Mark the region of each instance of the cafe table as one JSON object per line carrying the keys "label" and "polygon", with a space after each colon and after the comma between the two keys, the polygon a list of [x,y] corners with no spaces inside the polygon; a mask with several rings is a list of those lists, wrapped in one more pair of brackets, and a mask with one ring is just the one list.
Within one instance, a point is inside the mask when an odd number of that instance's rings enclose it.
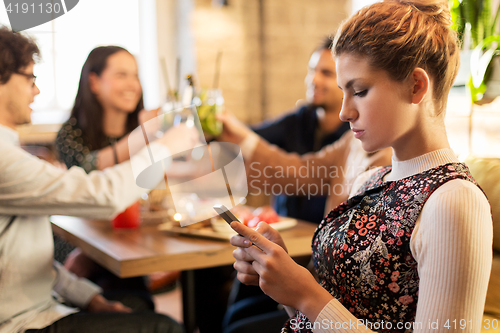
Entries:
{"label": "cafe table", "polygon": [[[183,318],[187,333],[195,331],[196,320],[194,310],[195,297],[194,292],[194,275],[193,270],[234,264],[232,253],[235,248],[227,241],[189,237],[168,232],[159,229],[159,225],[154,223],[146,223],[135,229],[114,229],[109,221],[91,220],[67,216],[51,216],[53,232],[73,245],[79,247],[89,257],[121,278],[141,276],[160,271],[169,271],[178,270],[182,271],[181,281],[182,286]],[[293,257],[311,254],[311,241],[316,225],[308,222],[298,221],[297,225],[292,228],[280,231],[288,249],[289,254]]]}

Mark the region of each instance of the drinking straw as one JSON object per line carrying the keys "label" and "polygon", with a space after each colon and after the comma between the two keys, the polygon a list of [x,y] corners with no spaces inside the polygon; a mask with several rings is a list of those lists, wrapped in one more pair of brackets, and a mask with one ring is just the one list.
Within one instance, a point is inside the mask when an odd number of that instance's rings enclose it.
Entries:
{"label": "drinking straw", "polygon": [[223,51],[219,50],[216,57],[215,71],[213,84],[213,88],[216,89],[218,88],[220,72],[221,58],[222,56],[222,52]]}
{"label": "drinking straw", "polygon": [[[235,206],[235,204],[231,189],[226,172],[224,166],[220,168],[221,169],[225,182],[229,197],[230,197],[231,203],[234,208]],[[213,158],[210,143],[208,143],[207,146],[210,159],[211,162],[212,172],[215,172],[215,170]]]}
{"label": "drinking straw", "polygon": [[210,144],[209,142],[207,145],[207,147],[210,159],[212,170],[212,172],[215,172],[215,170],[213,158],[211,149]]}
{"label": "drinking straw", "polygon": [[181,77],[181,69],[180,71],[181,65],[181,61],[180,57],[177,57],[176,66],[176,74],[177,78],[176,87],[176,97],[177,102],[179,98],[180,83]]}
{"label": "drinking straw", "polygon": [[167,95],[170,95],[171,91],[171,85],[169,79],[167,67],[166,61],[165,57],[162,57],[161,61],[162,71],[167,88]]}

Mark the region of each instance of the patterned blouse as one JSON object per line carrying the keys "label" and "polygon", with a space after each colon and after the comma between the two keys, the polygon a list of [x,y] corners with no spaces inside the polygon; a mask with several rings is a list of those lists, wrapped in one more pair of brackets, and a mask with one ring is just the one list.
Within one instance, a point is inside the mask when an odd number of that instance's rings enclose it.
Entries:
{"label": "patterned blouse", "polygon": [[109,137],[105,137],[104,141],[101,145],[101,148],[93,150],[86,135],[78,125],[76,118],[70,118],[67,122],[63,124],[56,138],[56,148],[58,152],[60,160],[65,163],[68,169],[73,166],[78,166],[83,168],[87,173],[97,169],[97,158],[98,150],[113,144],[122,138]]}
{"label": "patterned blouse", "polygon": [[[379,332],[410,332],[396,329],[398,322],[406,323],[415,321],[419,286],[418,265],[410,251],[410,239],[417,219],[426,201],[438,187],[453,179],[464,179],[477,184],[464,164],[449,163],[397,181],[383,181],[384,177],[392,170],[390,166],[382,168],[372,176],[359,190],[356,194],[330,212],[321,223],[315,233],[312,244],[314,264],[321,285],[357,318],[374,323],[378,322],[384,329]],[[307,327],[312,327],[307,317],[297,310],[293,321],[301,325],[290,325],[290,320],[282,331],[311,332]]]}

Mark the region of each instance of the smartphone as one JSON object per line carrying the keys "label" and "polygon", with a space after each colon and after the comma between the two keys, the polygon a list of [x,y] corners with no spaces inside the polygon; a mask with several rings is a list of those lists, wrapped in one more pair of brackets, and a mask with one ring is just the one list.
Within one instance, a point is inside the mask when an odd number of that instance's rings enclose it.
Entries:
{"label": "smartphone", "polygon": [[213,206],[214,210],[218,213],[220,217],[224,219],[230,226],[231,222],[236,221],[241,223],[227,208],[227,207],[221,204],[219,204]]}
{"label": "smartphone", "polygon": [[[221,204],[219,204],[213,206],[214,210],[218,213],[220,217],[224,219],[229,225],[234,221],[236,221],[242,223],[231,213],[227,207]],[[260,249],[259,247],[252,242],[251,242],[253,245]],[[240,234],[237,234],[240,236],[246,238]]]}

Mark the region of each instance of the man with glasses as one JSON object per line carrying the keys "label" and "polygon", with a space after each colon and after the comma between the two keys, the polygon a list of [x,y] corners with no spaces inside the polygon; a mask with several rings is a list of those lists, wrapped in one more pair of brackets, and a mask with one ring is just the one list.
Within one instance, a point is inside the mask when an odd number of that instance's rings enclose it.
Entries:
{"label": "man with glasses", "polygon": [[[136,186],[130,162],[125,162],[103,172],[95,171],[87,175],[83,169],[74,167],[67,171],[59,169],[27,153],[20,148],[16,126],[30,122],[32,109],[30,105],[41,91],[36,87],[33,66],[39,54],[38,46],[30,39],[5,27],[0,27],[0,280],[0,332],[155,332],[182,333],[183,328],[168,317],[152,312],[134,312],[122,303],[108,300],[100,294],[100,288],[88,281],[72,275],[53,260],[53,247],[52,232],[48,215],[58,214],[108,219],[139,199],[144,190]],[[168,149],[188,150],[198,134],[182,129],[174,129],[148,146],[153,153],[168,156]],[[134,163],[149,163],[148,149],[143,149],[132,157]],[[164,174],[158,174],[154,180],[160,182]],[[54,292],[58,295],[57,300],[53,296]]]}
{"label": "man with glasses", "polygon": [[33,81],[32,86],[34,87],[36,84],[36,77],[35,75],[31,73],[30,74],[18,72],[14,74],[17,74],[22,75],[29,79],[31,79]]}

